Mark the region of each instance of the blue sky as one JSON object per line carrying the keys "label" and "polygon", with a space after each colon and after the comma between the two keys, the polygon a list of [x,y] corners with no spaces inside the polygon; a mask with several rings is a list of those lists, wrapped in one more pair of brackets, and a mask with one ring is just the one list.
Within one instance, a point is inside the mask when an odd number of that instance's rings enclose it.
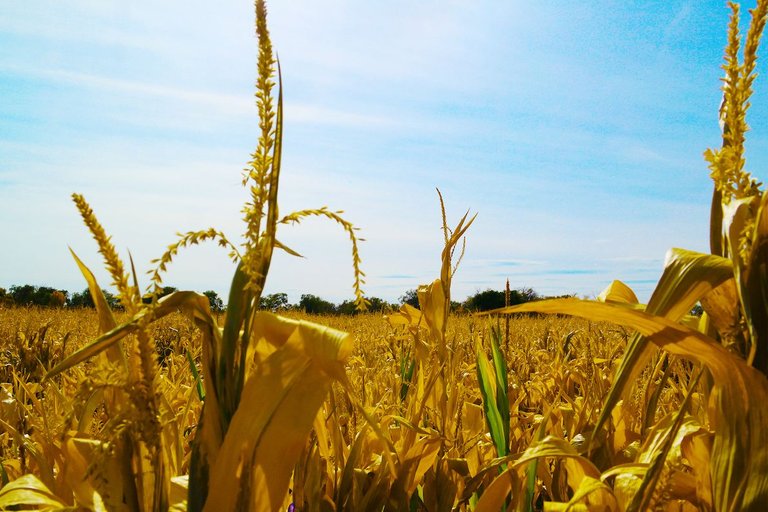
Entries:
{"label": "blue sky", "polygon": [[[443,192],[451,223],[468,209],[479,214],[468,234],[466,256],[453,282],[455,299],[489,288],[531,287],[543,294],[595,295],[613,279],[625,280],[646,300],[660,274],[666,249],[677,246],[706,252],[711,185],[702,152],[719,144],[717,109],[728,11],[721,1],[469,2],[439,0],[375,2],[290,0],[268,3],[272,38],[282,64],[286,102],[281,212],[324,205],[340,210],[360,228],[367,294],[394,300],[406,290],[438,277],[442,236],[436,186]],[[95,247],[69,198],[72,191],[84,194],[124,256],[129,249],[141,273],[175,238],[175,232],[216,226],[236,239],[243,230],[241,172],[257,140],[257,118],[253,101],[256,49],[251,2],[112,2],[75,0],[1,3],[0,12],[0,222],[6,232],[0,253],[0,287],[26,283],[81,290],[86,286],[67,250],[69,244],[107,285]],[[280,254],[273,262],[267,292],[287,291],[292,301],[309,292],[337,302],[352,297],[351,251],[344,232],[332,223],[313,220],[281,230],[280,239],[306,256],[303,260]],[[181,254],[165,281],[177,287],[226,293],[233,268],[220,248],[196,247]],[[748,166],[759,179],[766,162],[766,84],[759,77],[749,117]]]}

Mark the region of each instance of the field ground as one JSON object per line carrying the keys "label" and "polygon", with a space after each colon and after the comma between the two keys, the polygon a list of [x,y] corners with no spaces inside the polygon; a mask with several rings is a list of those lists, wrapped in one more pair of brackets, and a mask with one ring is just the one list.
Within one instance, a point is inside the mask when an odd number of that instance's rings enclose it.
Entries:
{"label": "field ground", "polygon": [[[501,333],[500,348],[505,355],[509,420],[509,453],[518,455],[546,436],[566,442],[583,456],[631,332],[612,324],[598,324],[563,316],[511,316],[506,338],[504,318],[450,316],[446,332],[448,355],[442,368],[434,368],[425,363],[407,378],[408,362],[414,359],[416,338],[406,329],[392,326],[384,315],[313,316],[287,311],[286,317],[320,323],[352,334],[353,350],[345,365],[351,392],[335,382],[322,408],[327,432],[318,433],[317,423],[293,476],[294,495],[286,500],[316,500],[339,503],[339,479],[343,461],[354,461],[356,473],[372,475],[381,464],[381,440],[373,436],[355,403],[362,405],[391,436],[396,446],[412,428],[424,444],[418,456],[434,462],[436,454],[424,448],[429,440],[439,440],[441,454],[460,466],[451,476],[454,507],[468,511],[494,478],[488,468],[499,454],[490,435],[478,378],[476,346],[479,341],[490,358],[490,327],[497,324]],[[84,414],[94,388],[127,386],[125,378],[110,374],[90,360],[42,383],[44,372],[97,336],[98,318],[94,309],[0,308],[0,360],[3,426],[0,447],[5,479],[12,480],[30,472],[38,476],[58,496],[72,496],[73,483],[58,462],[72,450],[62,445],[66,431],[88,429],[87,435],[109,442],[129,420],[110,417],[101,405]],[[635,382],[631,396],[613,411],[608,429],[602,432],[589,459],[600,472],[635,460],[650,429],[669,423],[669,417],[678,410],[689,385],[691,364],[656,357]],[[165,408],[163,419],[177,474],[188,473],[190,445],[202,406],[186,353],[200,366],[200,333],[188,318],[177,312],[150,325],[159,369],[158,385]],[[541,506],[546,501],[569,501],[577,486],[565,475],[563,463],[553,458],[538,466],[532,498]],[[418,467],[409,486],[421,494],[416,510],[428,510],[428,494],[441,467]],[[678,449],[671,462],[679,475],[691,475],[694,470]],[[666,475],[659,495],[681,494],[679,480]],[[706,422],[698,392],[690,406],[690,418]],[[439,373],[448,388],[443,395],[431,391]],[[360,482],[355,492],[364,497],[368,483]],[[686,490],[691,501],[697,503],[695,488]],[[447,404],[437,404],[439,395],[447,397]],[[357,461],[349,452],[357,447]]]}

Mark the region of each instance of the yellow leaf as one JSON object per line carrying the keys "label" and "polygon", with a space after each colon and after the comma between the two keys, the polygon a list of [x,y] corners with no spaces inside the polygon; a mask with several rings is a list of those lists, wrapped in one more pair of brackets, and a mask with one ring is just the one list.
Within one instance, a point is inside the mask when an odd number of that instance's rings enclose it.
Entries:
{"label": "yellow leaf", "polygon": [[274,345],[277,349],[251,373],[243,389],[239,407],[234,415],[217,456],[210,469],[209,492],[204,511],[231,511],[239,509],[254,511],[275,511],[283,502],[287,493],[292,470],[301,452],[314,420],[327,394],[332,379],[344,374],[343,361],[351,351],[351,339],[348,334],[326,327],[303,321],[289,320],[262,311],[254,317],[254,342]]}
{"label": "yellow leaf", "polygon": [[521,483],[516,471],[507,470],[494,479],[491,483],[482,493],[473,512],[497,512],[502,509],[507,498],[512,490],[521,488]]}
{"label": "yellow leaf", "polygon": [[568,485],[575,491],[579,488],[586,477],[597,479],[600,477],[600,472],[589,459],[579,455],[575,448],[568,442],[562,439],[550,435],[526,449],[524,453],[513,463],[512,467],[520,469],[524,469],[527,463],[535,459],[546,457],[564,458]]}
{"label": "yellow leaf", "polygon": [[721,337],[721,341],[727,346],[740,340],[743,336],[741,328],[739,324],[740,312],[740,305],[737,287],[734,279],[729,279],[713,289],[703,297],[700,302],[704,310],[709,316],[710,320]]}
{"label": "yellow leaf", "polygon": [[687,459],[696,480],[696,496],[700,503],[711,509],[713,501],[711,476],[709,471],[713,439],[712,434],[703,429],[689,433],[682,439],[681,446],[682,455]]}
{"label": "yellow leaf", "polygon": [[444,337],[445,321],[447,314],[448,303],[446,301],[442,280],[438,279],[429,285],[419,287],[417,292],[421,311],[425,321],[430,331],[430,336],[433,342],[437,344],[437,348],[441,358],[445,356],[445,342]]}
{"label": "yellow leaf", "polygon": [[57,497],[34,475],[28,474],[10,482],[0,489],[0,510],[7,510],[11,507],[18,506],[25,510],[45,509],[52,508],[59,509],[63,508],[67,505]]}
{"label": "yellow leaf", "polygon": [[560,299],[530,303],[505,309],[504,312],[533,312],[566,314],[583,317],[595,321],[611,322],[633,328],[653,343],[673,354],[689,358],[706,366],[711,372],[714,382],[709,404],[709,417],[715,436],[712,452],[711,473],[714,490],[714,508],[718,510],[761,510],[761,504],[768,502],[768,451],[764,448],[768,443],[768,410],[765,406],[768,401],[768,381],[766,377],[729,352],[717,342],[699,332],[662,317],[609,304],[571,299]]}
{"label": "yellow leaf", "polygon": [[603,302],[630,304],[634,305],[639,302],[635,294],[631,288],[621,281],[615,280],[602,291],[597,298],[598,301]]}
{"label": "yellow leaf", "polygon": [[188,474],[171,478],[171,482],[169,498],[170,507],[179,507],[183,504],[184,508],[186,508],[186,503],[188,492],[188,480],[189,482]]}
{"label": "yellow leaf", "polygon": [[[81,261],[70,247],[70,251],[86,281],[97,312],[99,325],[99,334],[107,333],[117,325],[103,293],[97,282],[95,277],[88,267]],[[109,347],[105,353],[108,360],[113,363],[118,363],[125,368],[126,364],[124,354],[119,342],[116,345]]]}
{"label": "yellow leaf", "polygon": [[618,510],[618,503],[610,487],[608,486],[598,478],[594,478],[586,475],[579,485],[569,503],[572,506],[585,501],[589,508],[588,510],[593,511],[601,510],[606,512]]}
{"label": "yellow leaf", "polygon": [[391,326],[426,327],[426,326],[422,321],[422,314],[420,310],[408,304],[403,304],[398,312],[386,316]]}
{"label": "yellow leaf", "polygon": [[421,482],[425,474],[433,465],[437,457],[441,443],[440,436],[434,435],[428,437],[424,437],[420,439],[412,446],[401,460],[400,474],[398,478],[404,482],[403,486],[408,496],[412,495],[416,488]]}

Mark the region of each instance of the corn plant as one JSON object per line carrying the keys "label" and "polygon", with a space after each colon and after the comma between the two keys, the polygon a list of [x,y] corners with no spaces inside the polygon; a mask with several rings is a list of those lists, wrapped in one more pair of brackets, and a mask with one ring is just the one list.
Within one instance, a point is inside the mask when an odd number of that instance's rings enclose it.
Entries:
{"label": "corn plant", "polygon": [[[260,132],[259,142],[242,179],[250,194],[243,210],[245,241],[240,248],[215,228],[185,233],[157,260],[151,273],[150,301],[142,301],[135,271],[127,272],[107,234],[82,196],[73,196],[80,213],[97,242],[129,320],[117,326],[91,271],[72,253],[88,283],[98,311],[101,336],[56,365],[47,375],[48,380],[97,355],[99,367],[117,373],[87,399],[95,407],[100,403],[120,422],[111,426],[119,432],[106,438],[65,440],[65,445],[91,467],[99,450],[113,451],[103,470],[79,468],[87,477],[73,497],[78,505],[97,509],[104,504],[111,510],[166,510],[172,506],[189,510],[276,510],[286,502],[292,470],[332,381],[343,380],[343,362],[350,351],[350,337],[342,332],[307,322],[291,320],[257,310],[275,248],[298,255],[277,240],[277,225],[295,223],[308,216],[326,217],[340,224],[347,232],[353,245],[354,287],[358,307],[365,308],[355,228],[337,212],[324,208],[297,211],[279,218],[277,201],[282,149],[283,107],[278,64],[275,83],[275,60],[266,23],[265,3],[256,1],[256,31],[259,42],[258,75],[256,90]],[[182,465],[171,448],[173,412],[164,398],[148,327],[155,321],[178,310],[186,312],[200,329],[202,348],[202,387],[197,391],[204,404],[194,438],[188,478],[181,475]],[[210,240],[228,249],[237,266],[231,285],[226,316],[221,326],[210,310],[206,296],[193,292],[175,292],[158,300],[164,271],[182,247]],[[49,492],[34,479],[27,478],[6,489],[5,504],[16,504],[20,485],[29,490],[27,505],[42,504]],[[171,489],[188,488],[187,498],[171,500]],[[275,84],[279,87],[276,101],[272,94]],[[124,358],[123,343],[131,356]],[[89,408],[80,420],[86,422]]]}
{"label": "corn plant", "polygon": [[[633,293],[622,283],[615,284],[602,295],[602,301],[554,300],[501,309],[498,313],[531,312],[572,314],[596,321],[609,321],[635,329],[594,430],[594,440],[622,399],[627,397],[639,373],[656,357],[657,350],[692,360],[708,371],[710,384],[702,390],[708,395],[708,420],[706,440],[689,458],[706,462],[708,470],[695,473],[699,489],[695,496],[703,508],[717,510],[762,510],[768,499],[768,453],[765,449],[768,389],[768,341],[768,280],[766,273],[768,238],[768,195],[744,168],[745,117],[754,81],[758,47],[768,13],[768,2],[760,0],[754,10],[740,61],[739,6],[733,3],[725,57],[724,94],[720,114],[723,130],[722,147],[705,153],[714,184],[710,226],[711,254],[701,254],[681,249],[669,250],[661,277],[647,305],[638,305]],[[665,469],[662,461],[639,458],[636,471],[629,481],[631,492],[620,501],[627,510],[642,510],[649,506],[658,480]],[[676,434],[685,423],[683,408],[665,428],[646,429],[645,443],[659,433],[668,440],[680,439]],[[687,314],[700,300],[705,312],[700,324],[693,327]],[[651,425],[653,410],[647,408],[645,425]]]}

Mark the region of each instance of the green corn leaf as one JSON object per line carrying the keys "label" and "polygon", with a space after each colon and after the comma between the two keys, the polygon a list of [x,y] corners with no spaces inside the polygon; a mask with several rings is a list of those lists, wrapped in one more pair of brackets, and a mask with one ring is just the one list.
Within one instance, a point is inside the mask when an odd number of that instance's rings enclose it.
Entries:
{"label": "green corn leaf", "polygon": [[194,378],[196,385],[198,396],[201,402],[205,400],[205,392],[201,378],[197,369],[197,367],[189,350],[185,351],[186,358],[188,362],[190,370]]}
{"label": "green corn leaf", "polygon": [[496,383],[496,403],[502,423],[502,431],[505,449],[505,453],[497,455],[502,456],[507,455],[509,450],[510,428],[510,413],[508,391],[507,366],[503,354],[500,349],[499,344],[501,337],[501,332],[498,326],[492,329],[491,341]]}
{"label": "green corn leaf", "polygon": [[[221,345],[212,355],[216,363],[215,370],[212,371],[215,381],[219,401],[222,407],[223,430],[226,430],[226,426],[237,408],[240,392],[243,386],[245,377],[243,368],[236,369],[235,359],[238,345],[247,347],[246,341],[249,334],[249,330],[246,324],[253,307],[254,293],[246,289],[250,277],[245,273],[242,261],[236,268],[230,289],[226,317],[224,323]],[[245,336],[241,340],[241,330]]]}
{"label": "green corn leaf", "polygon": [[501,413],[497,405],[496,377],[493,373],[480,341],[478,339],[476,347],[476,363],[478,382],[480,386],[487,425],[499,458],[508,454],[508,446],[505,442],[504,429],[504,424]]}
{"label": "green corn leaf", "polygon": [[[538,462],[539,458],[533,458],[527,464],[525,469],[526,477],[526,482],[523,496],[518,505],[518,510],[529,512],[533,512],[533,501],[535,494],[537,480]],[[550,419],[551,409],[543,419],[537,430],[533,445],[541,444],[546,435],[546,426]]]}

